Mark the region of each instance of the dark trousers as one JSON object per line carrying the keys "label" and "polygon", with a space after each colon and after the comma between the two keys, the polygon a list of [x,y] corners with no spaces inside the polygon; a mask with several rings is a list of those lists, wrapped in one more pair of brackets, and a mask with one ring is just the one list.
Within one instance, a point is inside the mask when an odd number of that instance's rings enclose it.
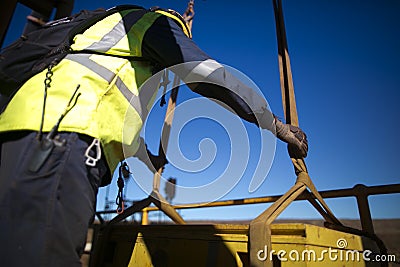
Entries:
{"label": "dark trousers", "polygon": [[15,132],[7,135],[0,135],[1,152],[0,157],[0,258],[1,266],[13,267],[36,266],[40,267],[49,266],[55,267],[64,266],[68,267],[81,266],[80,257],[85,245],[87,230],[94,217],[96,197],[100,181],[105,169],[98,164],[94,167],[88,167],[85,163],[85,158],[84,154],[90,141],[75,133],[60,133],[61,138],[66,139],[66,145],[59,147],[55,147],[49,157],[37,172],[30,171],[28,166],[33,156],[33,147],[39,141],[35,140],[36,133]]}

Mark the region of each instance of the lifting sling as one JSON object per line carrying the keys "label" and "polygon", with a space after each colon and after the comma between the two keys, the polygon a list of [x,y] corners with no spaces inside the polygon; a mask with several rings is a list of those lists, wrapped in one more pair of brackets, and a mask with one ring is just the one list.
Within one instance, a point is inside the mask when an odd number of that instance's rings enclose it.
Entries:
{"label": "lifting sling", "polygon": [[[146,198],[137,202],[130,207],[124,210],[124,212],[113,218],[107,225],[112,225],[123,220],[136,212],[138,212],[147,207],[152,203],[155,205],[177,224],[185,224],[184,219],[179,214],[165,199],[159,192],[161,175],[163,170],[163,166],[154,174],[153,183],[153,189],[150,195]],[[178,86],[180,81],[179,77],[175,74],[171,94],[169,99],[159,146],[159,156],[166,155],[172,122],[174,114],[178,92]],[[188,25],[189,29],[191,29],[193,17],[194,17],[194,0],[190,0],[187,8],[183,16]],[[143,223],[146,224],[145,219]],[[168,75],[164,76],[168,78]],[[164,85],[166,88],[167,84]]]}
{"label": "lifting sling", "polygon": [[[249,248],[251,266],[258,267],[270,267],[274,263],[271,261],[260,261],[257,257],[257,252],[266,245],[271,249],[271,224],[298,196],[308,189],[308,199],[312,205],[316,208],[328,223],[341,226],[340,222],[334,215],[316,189],[309,176],[304,159],[300,158],[291,158],[297,177],[295,185],[279,199],[266,210],[250,223],[250,250]],[[282,0],[273,0],[274,13],[275,17],[278,47],[278,55],[280,78],[281,89],[283,105],[286,123],[299,127],[292,75],[290,65],[282,7]]]}

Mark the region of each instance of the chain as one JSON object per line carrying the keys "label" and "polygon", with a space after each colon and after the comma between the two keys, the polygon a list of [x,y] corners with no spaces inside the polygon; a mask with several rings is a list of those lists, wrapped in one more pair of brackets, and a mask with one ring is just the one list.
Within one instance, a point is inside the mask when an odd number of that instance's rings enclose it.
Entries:
{"label": "chain", "polygon": [[124,181],[122,177],[120,175],[117,181],[118,189],[117,198],[116,196],[117,213],[120,214],[124,212],[124,200],[123,195]]}
{"label": "chain", "polygon": [[50,89],[52,80],[53,73],[52,69],[55,65],[55,62],[53,62],[47,67],[46,77],[44,81],[44,86],[45,84],[44,91],[44,95],[42,112],[40,128],[39,129],[38,140],[41,140],[42,138],[43,129],[45,112],[46,103],[47,97],[47,92],[49,87]]}
{"label": "chain", "polygon": [[47,92],[47,89],[51,87],[52,78],[53,74],[54,74],[52,70],[53,66],[53,64],[50,64],[47,69],[46,77],[44,81],[45,85],[45,89]]}
{"label": "chain", "polygon": [[117,181],[118,189],[118,193],[116,199],[117,211],[118,215],[124,212],[125,204],[124,199],[125,197],[123,193],[123,189],[125,185],[124,179],[125,179],[127,183],[131,173],[128,165],[125,161],[121,161],[121,163],[119,169],[119,176]]}
{"label": "chain", "polygon": [[116,196],[117,213],[120,214],[124,212],[125,205],[124,202],[124,198],[123,189],[125,184],[124,179],[128,179],[130,175],[129,167],[125,161],[121,161],[121,163],[119,169],[119,176],[117,181],[118,189],[117,198]]}
{"label": "chain", "polygon": [[188,23],[190,28],[192,27],[192,21],[195,14],[194,9],[194,0],[190,0],[188,3],[187,9],[185,11],[183,15],[184,20]]}

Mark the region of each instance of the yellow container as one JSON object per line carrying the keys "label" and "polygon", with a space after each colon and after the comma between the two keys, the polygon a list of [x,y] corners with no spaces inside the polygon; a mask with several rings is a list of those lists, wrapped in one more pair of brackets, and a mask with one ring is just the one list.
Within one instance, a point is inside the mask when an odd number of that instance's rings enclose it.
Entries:
{"label": "yellow container", "polygon": [[[307,224],[274,224],[272,227],[272,244],[273,254],[277,264],[273,265],[286,267],[297,266],[311,267],[322,266],[352,267],[371,266],[381,266],[376,262],[369,261],[379,250],[375,242],[367,238],[356,235]],[[265,257],[265,254],[259,255]]]}
{"label": "yellow container", "polygon": [[[250,266],[248,253],[249,231],[249,225],[156,225],[140,226],[122,225],[114,226],[109,233],[97,242],[94,246],[103,245],[103,252],[94,249],[94,253],[102,253],[101,266],[137,266],[141,267],[152,266],[156,267],[165,266],[175,267],[184,266],[194,267],[217,266],[225,267],[234,266]],[[375,262],[367,261],[363,259],[372,257],[370,251],[375,253],[379,252],[374,242],[366,238],[321,227],[305,224],[273,224],[272,229],[272,249],[265,246],[258,251],[258,257],[259,261],[268,260],[273,260],[274,266],[281,266],[285,267],[296,266],[380,266]],[[91,255],[97,257],[100,255]]]}

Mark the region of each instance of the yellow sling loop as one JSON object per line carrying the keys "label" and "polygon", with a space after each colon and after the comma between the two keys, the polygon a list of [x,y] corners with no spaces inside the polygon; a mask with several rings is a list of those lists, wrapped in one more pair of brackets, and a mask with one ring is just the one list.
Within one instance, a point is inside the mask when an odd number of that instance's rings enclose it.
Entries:
{"label": "yellow sling loop", "polygon": [[[271,230],[270,226],[275,219],[301,194],[306,193],[309,201],[319,212],[327,222],[336,225],[342,225],[338,219],[333,214],[315,187],[308,173],[304,159],[300,158],[291,158],[297,177],[295,185],[290,188],[287,192],[260,215],[250,223],[250,258],[251,266],[258,267],[272,267],[272,261],[260,261],[257,257],[257,252],[266,245],[271,249]],[[281,89],[283,105],[286,123],[290,124],[294,126],[299,126],[292,75],[289,56],[288,52],[286,35],[281,0],[273,0],[274,13],[275,17],[278,47],[278,55]]]}

